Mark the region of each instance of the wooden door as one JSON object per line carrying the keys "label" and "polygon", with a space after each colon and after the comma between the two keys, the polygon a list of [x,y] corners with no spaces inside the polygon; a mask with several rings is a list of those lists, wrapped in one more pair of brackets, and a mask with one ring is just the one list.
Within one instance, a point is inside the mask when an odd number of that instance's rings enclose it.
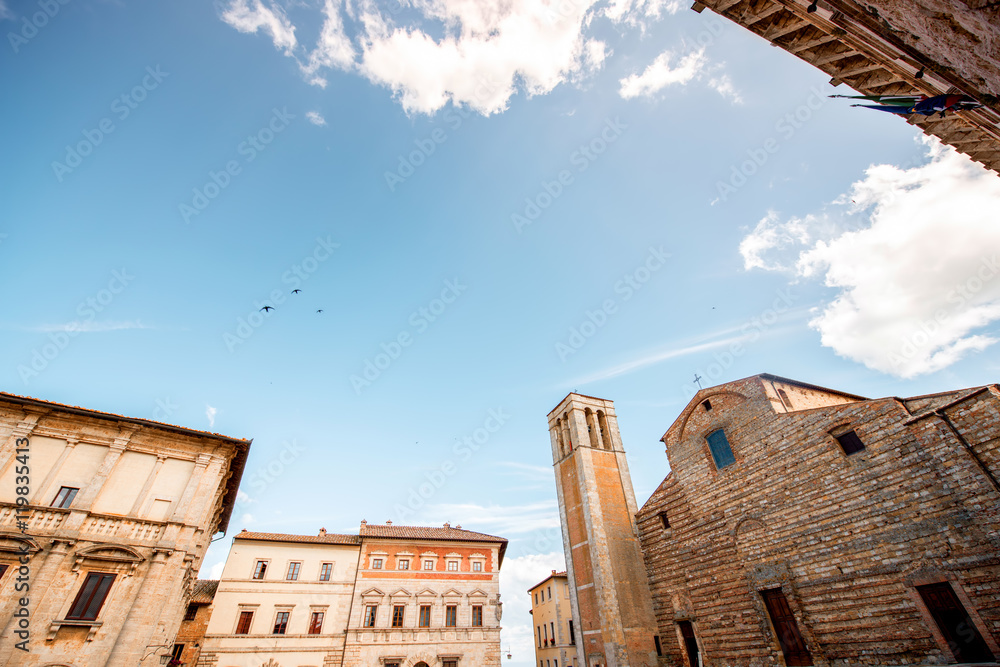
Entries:
{"label": "wooden door", "polygon": [[994,656],[975,626],[952,588],[947,582],[922,586],[918,586],[917,590],[935,621],[942,634],[948,642],[956,660],[960,662],[994,662]]}
{"label": "wooden door", "polygon": [[699,667],[699,651],[696,637],[691,623],[687,621],[679,621],[678,625],[681,632],[689,662],[690,667]]}
{"label": "wooden door", "polygon": [[791,667],[813,666],[812,658],[799,631],[795,618],[781,589],[764,590],[761,593],[784,656],[786,665]]}

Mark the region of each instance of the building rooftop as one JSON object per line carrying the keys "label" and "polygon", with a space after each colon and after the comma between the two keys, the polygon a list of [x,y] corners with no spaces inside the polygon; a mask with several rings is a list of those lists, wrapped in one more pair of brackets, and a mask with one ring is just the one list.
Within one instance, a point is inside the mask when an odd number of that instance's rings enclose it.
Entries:
{"label": "building rooftop", "polygon": [[528,590],[529,594],[531,592],[548,581],[555,578],[562,577],[567,577],[567,571],[557,572],[556,570],[552,570],[551,574],[536,584],[530,587]]}
{"label": "building rooftop", "polygon": [[193,593],[189,602],[191,604],[210,604],[214,601],[214,597],[218,588],[219,580],[210,580],[198,579],[195,584]]}
{"label": "building rooftop", "polygon": [[360,536],[356,535],[328,533],[323,530],[317,535],[304,535],[248,531],[244,529],[239,533],[233,539],[264,541],[343,545],[350,545],[357,546],[361,544]]}

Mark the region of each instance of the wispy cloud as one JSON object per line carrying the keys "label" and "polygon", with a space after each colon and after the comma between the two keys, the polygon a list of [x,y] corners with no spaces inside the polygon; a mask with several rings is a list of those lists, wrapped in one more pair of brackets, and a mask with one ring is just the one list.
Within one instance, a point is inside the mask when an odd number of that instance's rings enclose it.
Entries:
{"label": "wispy cloud", "polygon": [[684,86],[707,78],[708,86],[735,104],[742,104],[742,99],[728,76],[720,71],[724,65],[711,63],[706,54],[706,49],[702,47],[681,57],[675,52],[668,50],[662,53],[640,74],[633,74],[620,80],[619,95],[626,100],[638,97],[653,97],[668,87],[677,85]]}
{"label": "wispy cloud", "polygon": [[519,535],[560,526],[557,503],[552,500],[513,506],[465,504],[446,504],[428,505],[421,513],[425,523],[437,523],[450,522],[452,526],[462,525],[494,534],[505,535]]}
{"label": "wispy cloud", "polygon": [[210,405],[206,405],[206,416],[209,421],[209,427],[213,429],[215,422],[215,418],[217,414],[218,410],[214,407]]}
{"label": "wispy cloud", "polygon": [[96,333],[132,329],[152,329],[157,328],[142,323],[138,320],[132,321],[74,321],[58,324],[47,324],[31,326],[0,326],[1,329],[44,333],[57,332]]}
{"label": "wispy cloud", "polygon": [[4,0],[0,0],[0,20],[13,19],[14,15],[9,9],[6,4]]}
{"label": "wispy cloud", "polygon": [[325,118],[318,112],[314,111],[310,111],[305,114],[308,121],[315,125],[320,126],[324,126],[327,124]]}
{"label": "wispy cloud", "polygon": [[[758,340],[764,335],[774,335],[786,331],[788,327],[770,327],[763,333],[757,328],[753,328],[749,322],[736,326],[727,328],[691,339],[677,341],[642,355],[635,359],[606,368],[589,375],[577,378],[562,384],[560,389],[570,386],[575,387],[631,373],[668,360],[729,346],[735,343],[741,343],[753,339]],[[803,308],[797,311],[789,311],[784,318],[789,319],[807,314]]]}

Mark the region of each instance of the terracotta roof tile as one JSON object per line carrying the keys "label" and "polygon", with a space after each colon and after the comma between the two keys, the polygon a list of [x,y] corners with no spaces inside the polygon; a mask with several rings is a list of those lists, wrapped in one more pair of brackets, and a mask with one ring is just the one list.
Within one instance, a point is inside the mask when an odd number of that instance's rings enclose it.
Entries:
{"label": "terracotta roof tile", "polygon": [[193,593],[189,602],[192,604],[212,604],[219,584],[219,580],[204,580],[200,579],[196,581]]}
{"label": "terracotta roof tile", "polygon": [[325,533],[321,535],[301,535],[258,532],[244,530],[235,535],[234,539],[285,542],[349,545],[360,545],[361,541],[360,537],[356,535]]}
{"label": "terracotta roof tile", "polygon": [[422,539],[475,542],[507,543],[506,538],[451,527],[407,526],[384,524],[366,524],[362,523],[359,536],[369,538],[406,539]]}

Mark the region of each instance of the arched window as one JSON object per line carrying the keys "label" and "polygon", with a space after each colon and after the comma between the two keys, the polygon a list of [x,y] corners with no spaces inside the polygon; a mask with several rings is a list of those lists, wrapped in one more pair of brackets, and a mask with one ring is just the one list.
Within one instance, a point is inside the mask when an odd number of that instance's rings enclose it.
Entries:
{"label": "arched window", "polygon": [[606,415],[603,411],[598,411],[597,414],[601,440],[605,450],[613,450],[611,435],[607,420]]}
{"label": "arched window", "polygon": [[590,408],[585,408],[585,416],[588,427],[588,431],[590,443],[590,446],[596,449],[600,447],[598,436],[598,428],[594,413]]}

